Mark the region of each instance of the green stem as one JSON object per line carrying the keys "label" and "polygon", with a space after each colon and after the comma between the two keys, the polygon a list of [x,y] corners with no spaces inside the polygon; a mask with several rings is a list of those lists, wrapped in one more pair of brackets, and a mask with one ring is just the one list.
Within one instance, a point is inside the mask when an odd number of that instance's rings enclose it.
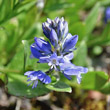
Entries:
{"label": "green stem", "polygon": [[5,73],[21,73],[21,71],[17,70],[12,70],[4,68],[5,69],[0,69],[0,72]]}

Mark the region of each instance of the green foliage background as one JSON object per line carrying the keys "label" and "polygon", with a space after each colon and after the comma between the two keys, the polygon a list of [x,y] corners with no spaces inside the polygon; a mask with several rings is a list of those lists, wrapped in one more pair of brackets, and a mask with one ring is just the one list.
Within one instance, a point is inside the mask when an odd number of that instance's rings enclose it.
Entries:
{"label": "green foliage background", "polygon": [[[32,97],[39,96],[43,95],[51,91],[68,92],[72,91],[70,86],[77,86],[76,79],[73,77],[72,81],[69,81],[61,76],[61,81],[57,81],[52,77],[52,83],[48,85],[44,85],[40,83],[36,89],[31,89],[31,85],[29,88],[26,81],[28,79],[24,76],[24,72],[30,70],[38,70],[40,69],[44,71],[48,69],[48,65],[41,64],[37,64],[37,59],[29,59],[30,53],[30,45],[33,41],[34,37],[44,37],[42,30],[42,23],[46,21],[47,18],[53,19],[56,17],[61,17],[63,16],[69,25],[69,31],[72,35],[79,34],[79,40],[76,46],[78,50],[74,51],[74,55],[75,54],[74,58],[73,63],[80,66],[87,66],[91,72],[89,72],[86,74],[82,75],[82,82],[79,88],[90,90],[95,90],[100,91],[106,94],[110,94],[110,77],[108,74],[101,71],[95,71],[90,69],[91,65],[88,60],[88,56],[91,61],[92,59],[91,54],[88,54],[89,49],[94,49],[92,54],[93,56],[102,54],[102,48],[110,45],[110,23],[105,24],[103,19],[104,17],[104,11],[106,7],[110,5],[110,0],[46,0],[43,2],[39,0],[0,0],[0,79],[4,82],[9,93],[18,96],[22,96],[30,98]],[[94,33],[95,29],[101,30],[98,34]]]}

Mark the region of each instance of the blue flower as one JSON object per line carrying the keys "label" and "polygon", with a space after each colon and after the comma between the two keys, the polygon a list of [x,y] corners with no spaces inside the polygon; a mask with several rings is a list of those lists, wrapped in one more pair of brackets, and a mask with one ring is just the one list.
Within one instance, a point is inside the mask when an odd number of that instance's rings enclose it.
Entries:
{"label": "blue flower", "polygon": [[48,65],[52,68],[50,69],[54,69],[58,71],[59,71],[59,68],[60,64],[64,63],[62,64],[68,63],[72,63],[69,61],[73,59],[73,53],[72,52],[64,56],[63,55],[59,56],[56,56],[58,55],[54,52],[55,53],[51,54],[51,56],[40,57],[38,62],[41,63],[48,63]]}
{"label": "blue flower", "polygon": [[41,57],[40,56],[39,63],[48,63],[48,65],[52,68],[50,69],[55,69],[57,72],[58,68],[56,68],[60,65],[59,64],[64,62],[63,56],[57,56],[56,52],[55,54],[54,52],[51,56]]}
{"label": "blue flower", "polygon": [[110,22],[110,7],[107,7],[105,11],[105,22],[107,22],[105,23]]}
{"label": "blue flower", "polygon": [[62,53],[72,52],[75,48],[75,46],[78,40],[78,36],[76,35],[72,36],[70,33],[66,36],[68,37],[65,37],[62,47]]}
{"label": "blue flower", "polygon": [[58,38],[57,34],[54,29],[51,29],[50,33],[50,37],[51,39],[50,40],[51,44],[55,47],[57,47],[58,43]]}
{"label": "blue flower", "polygon": [[68,32],[68,24],[65,20],[64,22],[64,18],[62,16],[61,20],[59,20],[57,28],[57,33],[59,37],[59,40],[62,40],[62,38],[65,38]]}
{"label": "blue flower", "polygon": [[77,76],[77,81],[80,85],[81,79],[81,73],[87,73],[88,71],[88,69],[84,67],[78,66],[73,65],[75,64],[69,63],[61,63],[60,65],[60,69],[64,75],[67,79],[71,80],[71,76],[73,75]]}
{"label": "blue flower", "polygon": [[[35,42],[30,46],[31,52],[31,57],[37,58],[38,60],[37,64],[38,63],[49,63],[47,64],[51,67],[50,68],[49,70],[54,70],[60,73],[61,72],[63,73],[66,78],[70,80],[72,75],[75,75],[77,78],[78,83],[82,82],[81,81],[81,74],[83,73],[87,73],[88,71],[88,69],[84,67],[79,66],[75,66],[75,65],[71,63],[71,59],[72,60],[74,56],[72,51],[76,49],[75,46],[78,40],[78,35],[74,35],[74,36],[69,33],[68,32],[68,23],[64,20],[63,16],[61,19],[57,17],[53,20],[52,20],[48,18],[46,22],[42,24],[43,31],[44,35],[48,38],[49,41],[46,41],[40,38],[35,37],[34,40]],[[45,72],[39,71],[29,71],[24,74],[28,76],[29,79],[27,80],[32,82],[30,84],[33,82],[33,88],[37,86],[38,80],[39,80],[43,83],[47,84],[51,82],[51,78],[47,75],[44,73],[52,74],[51,73],[50,71]]]}
{"label": "blue flower", "polygon": [[[49,39],[53,46],[54,46],[56,41],[57,44],[58,40],[60,41],[66,37],[68,33],[68,23],[65,21],[64,20],[63,16],[60,20],[57,16],[55,19],[56,20],[50,20],[48,17],[47,20],[44,24],[43,22],[42,26],[43,32],[45,36]],[[54,41],[55,39],[55,42]]]}
{"label": "blue flower", "polygon": [[50,43],[40,38],[35,37],[35,39],[34,37],[35,43],[32,44],[30,48],[31,50],[32,55],[36,58],[39,58],[47,55],[52,54],[51,46]]}
{"label": "blue flower", "polygon": [[32,88],[36,88],[38,83],[38,79],[39,80],[43,83],[47,84],[51,83],[51,78],[43,72],[41,71],[29,71],[23,74],[28,76],[26,77],[30,78],[26,81],[31,81],[28,85],[32,84],[33,82],[33,84]]}

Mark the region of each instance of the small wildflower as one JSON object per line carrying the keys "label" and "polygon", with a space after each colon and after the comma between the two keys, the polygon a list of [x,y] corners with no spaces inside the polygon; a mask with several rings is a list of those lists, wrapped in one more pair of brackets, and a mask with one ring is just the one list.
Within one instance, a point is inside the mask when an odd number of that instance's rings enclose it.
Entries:
{"label": "small wildflower", "polygon": [[110,22],[110,7],[107,7],[105,10],[105,21],[106,23]]}
{"label": "small wildflower", "polygon": [[39,63],[48,63],[48,65],[52,68],[50,69],[54,69],[57,70],[57,66],[59,66],[59,64],[64,62],[64,60],[62,56],[58,56],[56,55],[58,54],[54,53],[50,56],[45,57],[41,57],[40,56]]}
{"label": "small wildflower", "polygon": [[73,65],[75,64],[69,63],[61,63],[60,65],[60,69],[64,75],[67,79],[72,79],[70,77],[73,75],[77,76],[77,81],[80,85],[81,79],[81,73],[87,73],[88,71],[88,69],[84,67],[78,66]]}
{"label": "small wildflower", "polygon": [[[76,49],[75,46],[78,40],[78,35],[74,35],[74,36],[69,33],[68,32],[68,23],[64,20],[63,16],[61,19],[57,17],[56,16],[55,20],[52,20],[48,18],[46,22],[42,24],[42,27],[44,35],[48,38],[49,42],[44,40],[40,38],[35,37],[34,40],[35,42],[30,46],[31,52],[31,57],[37,58],[38,59],[38,63],[48,63],[49,67],[50,65],[50,70],[53,70],[63,74],[67,79],[71,80],[71,76],[75,75],[77,78],[77,82],[80,83],[81,81],[81,74],[83,73],[87,73],[88,71],[88,69],[84,67],[79,66],[75,66],[75,65],[71,63],[71,59],[72,60],[74,56],[72,51]],[[47,72],[45,72],[45,73],[39,70],[40,71],[29,71],[24,74],[27,75],[29,79],[27,80],[33,82],[33,88],[37,86],[38,80],[39,80],[43,83],[48,84],[51,82],[51,78],[47,75],[46,74]],[[48,71],[48,75],[52,73]]]}
{"label": "small wildflower", "polygon": [[24,74],[25,76],[26,74],[29,79],[26,81],[31,81],[28,85],[32,84],[33,82],[33,84],[32,88],[36,88],[38,83],[38,79],[39,80],[43,83],[48,84],[51,82],[51,78],[47,75],[41,71],[29,71]]}

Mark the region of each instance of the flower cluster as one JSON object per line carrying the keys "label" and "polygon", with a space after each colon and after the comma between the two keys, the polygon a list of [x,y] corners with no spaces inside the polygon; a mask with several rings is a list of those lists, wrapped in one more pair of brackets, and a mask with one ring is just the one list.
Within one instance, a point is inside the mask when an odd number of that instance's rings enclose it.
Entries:
{"label": "flower cluster", "polygon": [[[77,78],[78,83],[82,82],[81,81],[81,73],[87,73],[88,71],[88,69],[84,67],[79,66],[75,66],[75,65],[71,63],[71,61],[73,58],[73,50],[77,49],[75,47],[75,46],[78,40],[78,36],[76,35],[72,36],[68,31],[68,23],[64,20],[63,16],[60,20],[57,16],[55,19],[56,20],[52,20],[48,18],[47,17],[47,21],[42,24],[42,27],[44,35],[48,38],[48,41],[43,40],[43,39],[35,37],[34,40],[35,41],[30,47],[32,55],[31,56],[35,58],[39,59],[38,63],[48,63],[48,64],[50,67],[50,71],[52,71],[53,70],[63,74],[66,78],[70,80],[72,75],[75,75]],[[37,86],[38,80],[42,81],[41,82],[46,84],[51,83],[51,78],[45,73],[41,71],[29,71],[24,74],[27,75],[29,79],[27,80],[33,82],[33,88]]]}
{"label": "flower cluster", "polygon": [[105,21],[106,23],[110,22],[110,7],[107,7],[105,11]]}

